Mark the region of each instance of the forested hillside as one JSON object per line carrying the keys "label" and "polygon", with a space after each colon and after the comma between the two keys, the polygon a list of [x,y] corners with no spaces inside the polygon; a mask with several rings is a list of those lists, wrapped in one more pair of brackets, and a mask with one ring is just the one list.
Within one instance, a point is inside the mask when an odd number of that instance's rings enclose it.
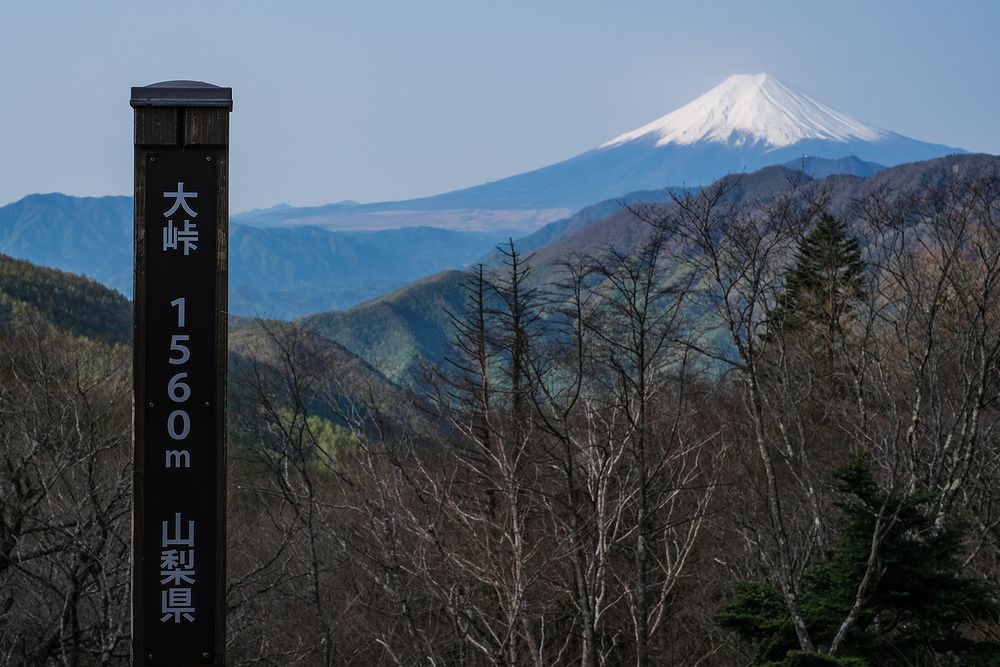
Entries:
{"label": "forested hillside", "polygon": [[[249,317],[294,318],[310,313],[342,309],[392,291],[412,281],[445,270],[465,267],[511,234],[503,229],[484,231],[462,231],[416,226],[376,231],[331,231],[317,226],[256,227],[236,222],[230,225],[229,283],[231,312]],[[30,195],[0,208],[0,252],[39,265],[88,276],[128,297],[132,294],[133,230],[131,197],[73,197],[57,193]]]}
{"label": "forested hillside", "polygon": [[[330,482],[328,498],[308,500],[316,473],[304,467],[286,501],[301,516],[310,508],[328,523],[304,531],[322,544],[328,569],[302,562],[321,598],[268,635],[270,651],[301,650],[302,661],[347,658],[372,663],[417,663],[430,656],[449,664],[890,665],[997,665],[1000,636],[1000,538],[994,522],[1000,466],[996,433],[1000,369],[1000,207],[1000,173],[994,160],[980,157],[911,165],[872,181],[843,176],[827,182],[764,172],[758,180],[724,179],[710,188],[632,212],[644,228],[627,247],[584,246],[541,281],[531,276],[540,267],[511,248],[500,267],[448,278],[447,294],[462,293],[461,309],[450,308],[451,344],[418,385],[450,433],[436,448],[415,447],[404,434],[334,463],[324,449],[315,455],[330,475],[346,475],[350,484]],[[433,298],[425,292],[409,311],[406,318],[423,313]],[[407,303],[402,292],[380,307],[393,314]],[[270,607],[293,594],[268,589]]]}
{"label": "forested hillside", "polygon": [[446,353],[453,330],[449,313],[459,312],[464,306],[465,296],[462,287],[467,275],[458,271],[450,271],[427,278],[346,311],[315,314],[300,320],[304,327],[353,351],[374,367],[387,376],[410,384],[421,376],[423,365],[440,361]]}
{"label": "forested hillside", "polygon": [[67,332],[107,342],[126,342],[131,338],[132,310],[131,303],[118,293],[103,286],[93,280],[55,270],[36,266],[27,262],[0,255],[0,307],[9,319],[13,316],[12,311],[21,310],[36,312],[42,319]]}
{"label": "forested hillside", "polygon": [[[1000,167],[1000,158],[987,155],[957,155],[880,170],[855,160],[838,161],[811,159],[804,163],[768,167],[752,173],[732,175],[721,181],[727,184],[718,206],[752,209],[794,192],[798,198],[812,198],[838,217],[861,225],[859,202],[888,193],[899,199],[920,197],[930,189],[945,190],[953,180]],[[426,304],[447,304],[453,312],[460,280],[456,274],[446,274],[449,278],[421,280],[378,299],[340,312],[320,313],[301,320],[305,325],[343,345],[381,371],[406,383],[419,378],[422,364],[440,364],[445,353],[444,343],[455,334],[450,322],[435,309],[426,309]],[[674,189],[636,193],[619,201],[603,202],[515,242],[515,247],[532,270],[530,280],[538,286],[558,283],[566,278],[566,264],[610,250],[630,254],[656,232],[647,219],[672,215],[693,191]],[[491,271],[504,264],[503,242],[499,249],[480,260]],[[864,177],[841,173],[851,167],[872,175]],[[387,313],[414,313],[415,317],[383,317]],[[833,170],[833,175],[812,178],[806,171],[824,174]]]}
{"label": "forested hillside", "polygon": [[[497,265],[468,273],[450,272],[347,313],[410,389],[389,380],[337,339],[352,320],[326,316],[295,323],[244,322],[232,333],[229,375],[228,661],[233,665],[1000,665],[1000,170],[995,157],[957,157],[885,170],[867,178],[809,179],[778,168],[632,209],[628,244],[576,243],[574,251],[552,266],[508,246]],[[131,423],[128,345],[92,339],[55,322],[62,314],[44,298],[17,297],[32,308],[12,309],[0,324],[0,652],[6,663],[126,664],[129,618]],[[49,272],[43,294],[70,294],[77,279]],[[610,217],[580,231],[601,239]]]}

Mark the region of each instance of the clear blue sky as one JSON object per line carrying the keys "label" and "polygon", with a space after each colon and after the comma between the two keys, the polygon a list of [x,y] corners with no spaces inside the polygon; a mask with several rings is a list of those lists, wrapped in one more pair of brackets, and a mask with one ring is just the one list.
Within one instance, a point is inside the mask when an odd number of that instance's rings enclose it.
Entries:
{"label": "clear blue sky", "polygon": [[0,205],[34,192],[60,191],[80,195],[123,194],[131,192],[131,86],[185,77],[234,87],[235,109],[232,119],[232,211],[279,203],[316,204],[348,198],[373,201],[433,194],[510,175],[570,157],[678,107],[734,73],[763,71],[862,121],[923,140],[1000,154],[1000,2],[629,2],[547,1],[332,1],[247,2],[208,0],[161,3],[144,0],[79,2],[7,0],[0,11]]}

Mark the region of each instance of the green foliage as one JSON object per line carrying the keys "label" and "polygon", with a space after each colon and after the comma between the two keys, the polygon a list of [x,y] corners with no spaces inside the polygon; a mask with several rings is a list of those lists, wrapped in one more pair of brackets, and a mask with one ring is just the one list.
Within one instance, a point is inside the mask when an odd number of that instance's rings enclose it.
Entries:
{"label": "green foliage", "polygon": [[116,292],[86,278],[39,266],[0,255],[0,299],[4,302],[0,309],[0,317],[7,320],[15,313],[27,308],[55,327],[72,334],[109,342],[126,342],[131,335],[132,311],[130,302]]}
{"label": "green foliage", "polygon": [[361,437],[350,429],[323,417],[311,415],[307,417],[308,429],[313,435],[315,441],[316,453],[320,460],[327,462],[334,461],[340,461],[349,453],[358,449],[361,444]]}
{"label": "green foliage", "polygon": [[[880,534],[875,575],[867,589],[856,621],[849,631],[839,653],[883,665],[934,664],[996,664],[997,649],[975,640],[964,632],[968,623],[997,617],[1000,609],[996,595],[983,582],[964,577],[960,555],[964,527],[959,523],[936,525],[927,495],[901,495],[880,490],[866,461],[859,459],[838,473],[839,486],[848,499],[839,505],[846,522],[833,555],[808,571],[800,600],[800,609],[814,644],[828,647],[852,607],[867,567],[874,534]],[[777,591],[759,583],[741,582],[736,585],[733,598],[716,617],[719,623],[755,645],[757,664],[848,664],[813,662],[787,662],[798,645],[786,607]]]}
{"label": "green foliage", "polygon": [[358,354],[369,364],[391,380],[403,384],[411,383],[420,376],[421,365],[426,362],[439,363],[444,356],[453,333],[448,312],[460,312],[465,306],[465,294],[462,287],[468,275],[455,270],[416,282],[398,291],[344,311],[324,313],[301,319],[306,327]]}
{"label": "green foliage", "polygon": [[832,337],[842,332],[853,303],[864,295],[864,266],[858,241],[851,237],[845,223],[824,212],[813,230],[802,242],[797,252],[794,267],[786,279],[785,290],[771,316],[773,327],[782,327],[785,333],[813,329],[822,335]]}
{"label": "green foliage", "polygon": [[755,643],[757,664],[765,664],[764,661],[781,659],[795,643],[795,634],[785,605],[779,593],[767,585],[748,581],[737,581],[734,586],[734,597],[718,612],[716,619],[719,624],[743,638]]}

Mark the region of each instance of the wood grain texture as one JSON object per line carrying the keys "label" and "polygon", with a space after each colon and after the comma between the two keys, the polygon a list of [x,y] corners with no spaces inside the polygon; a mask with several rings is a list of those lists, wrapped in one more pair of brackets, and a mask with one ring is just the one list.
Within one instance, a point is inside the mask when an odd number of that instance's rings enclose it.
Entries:
{"label": "wood grain texture", "polygon": [[136,146],[172,146],[177,145],[179,140],[178,131],[178,121],[180,110],[176,108],[154,108],[139,108],[135,110],[135,122],[134,141]]}
{"label": "wood grain texture", "polygon": [[229,110],[222,108],[186,108],[184,112],[184,121],[183,142],[188,145],[211,146],[220,146],[228,144],[229,127]]}

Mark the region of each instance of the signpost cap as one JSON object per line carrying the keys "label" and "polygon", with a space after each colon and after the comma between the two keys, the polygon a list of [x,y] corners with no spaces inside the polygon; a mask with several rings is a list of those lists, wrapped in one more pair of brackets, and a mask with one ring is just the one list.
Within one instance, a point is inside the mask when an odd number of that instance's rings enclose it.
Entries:
{"label": "signpost cap", "polygon": [[133,108],[152,107],[201,107],[224,108],[233,111],[232,89],[228,87],[220,87],[206,82],[183,80],[175,80],[156,83],[141,87],[132,87],[130,104]]}

